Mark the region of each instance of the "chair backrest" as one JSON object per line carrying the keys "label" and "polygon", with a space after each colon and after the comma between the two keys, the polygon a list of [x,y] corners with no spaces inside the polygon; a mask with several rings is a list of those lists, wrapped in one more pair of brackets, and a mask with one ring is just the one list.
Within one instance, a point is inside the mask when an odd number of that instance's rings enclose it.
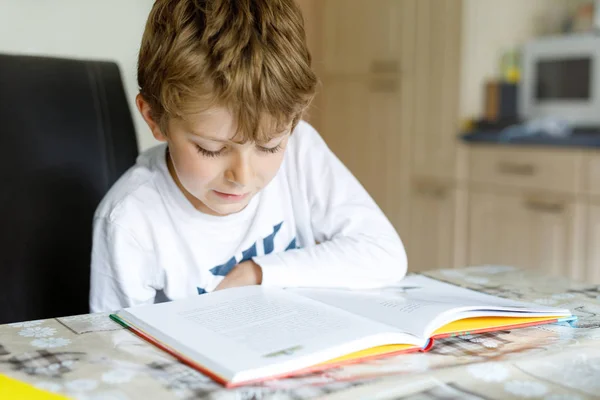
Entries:
{"label": "chair backrest", "polygon": [[133,121],[127,102],[119,69],[115,63],[13,55],[0,55],[0,323],[88,313],[88,303],[93,212],[100,200],[116,179],[134,163],[138,152]]}

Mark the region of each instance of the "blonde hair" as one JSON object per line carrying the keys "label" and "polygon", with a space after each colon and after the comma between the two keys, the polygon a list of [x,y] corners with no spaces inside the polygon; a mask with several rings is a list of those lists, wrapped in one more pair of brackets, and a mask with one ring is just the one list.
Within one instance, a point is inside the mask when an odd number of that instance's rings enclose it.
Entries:
{"label": "blonde hair", "polygon": [[165,132],[168,119],[198,112],[213,106],[227,107],[237,122],[237,137],[242,141],[266,142],[290,125],[295,126],[315,95],[317,79],[311,68],[311,57],[306,44],[302,13],[293,0],[156,0],[150,13],[143,36],[138,61],[138,82],[141,94],[150,105],[153,117]]}

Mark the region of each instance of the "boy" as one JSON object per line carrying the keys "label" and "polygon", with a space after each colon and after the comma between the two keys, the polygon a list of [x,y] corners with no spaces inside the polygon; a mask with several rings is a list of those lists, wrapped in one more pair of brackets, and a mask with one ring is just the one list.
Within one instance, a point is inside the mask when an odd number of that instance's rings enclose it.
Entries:
{"label": "boy", "polygon": [[327,147],[315,130],[300,119],[315,93],[317,80],[311,68],[300,10],[292,0],[156,0],[144,31],[139,57],[137,107],[157,140],[165,143],[142,154],[135,165],[111,188],[95,213],[90,302],[91,312],[105,311],[168,300],[244,285],[309,286],[363,288],[382,286],[401,279],[406,271],[406,255],[402,244],[393,227],[359,183]]}

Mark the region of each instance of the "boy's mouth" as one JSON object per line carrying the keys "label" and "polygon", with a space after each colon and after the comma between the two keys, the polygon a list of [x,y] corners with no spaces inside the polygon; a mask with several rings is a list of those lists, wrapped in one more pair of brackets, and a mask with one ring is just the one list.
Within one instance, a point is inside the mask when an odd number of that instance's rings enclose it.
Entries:
{"label": "boy's mouth", "polygon": [[246,198],[249,194],[250,193],[236,194],[222,192],[215,190],[212,191],[220,198],[225,200],[234,201],[240,201]]}

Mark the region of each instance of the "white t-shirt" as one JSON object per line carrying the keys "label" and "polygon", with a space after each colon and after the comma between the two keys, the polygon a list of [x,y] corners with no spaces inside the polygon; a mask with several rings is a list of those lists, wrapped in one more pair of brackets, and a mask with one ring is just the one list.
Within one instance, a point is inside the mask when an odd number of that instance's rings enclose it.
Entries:
{"label": "white t-shirt", "polygon": [[212,216],[196,210],[180,190],[168,172],[166,161],[166,145],[159,145],[140,155],[135,165],[118,180],[104,198],[95,213],[91,273],[90,308],[92,312],[111,311],[130,306],[153,303],[157,299],[177,299],[212,291],[235,264],[251,259],[262,267],[263,284],[284,287],[310,286],[364,288],[381,286],[402,279],[407,269],[405,250],[396,232],[385,216],[360,184],[328,148],[316,131],[307,122],[300,122],[290,137],[282,165],[274,179],[240,212],[226,216]]}

